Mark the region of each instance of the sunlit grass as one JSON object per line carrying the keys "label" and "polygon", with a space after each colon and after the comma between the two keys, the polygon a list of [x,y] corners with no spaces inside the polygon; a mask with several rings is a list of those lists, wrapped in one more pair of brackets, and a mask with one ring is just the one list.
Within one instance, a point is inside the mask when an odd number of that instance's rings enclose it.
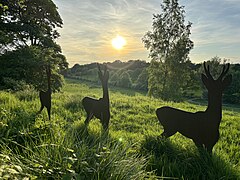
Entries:
{"label": "sunlit grass", "polygon": [[124,89],[116,89],[110,88],[111,110],[111,117],[109,133],[104,133],[99,120],[93,119],[87,129],[84,125],[85,115],[81,102],[83,97],[88,96],[98,98],[102,97],[102,90],[98,85],[80,83],[75,80],[67,80],[67,84],[60,93],[53,94],[52,101],[52,119],[49,123],[46,109],[39,115],[35,115],[40,107],[38,93],[30,90],[14,93],[0,91],[0,150],[0,177],[5,179],[22,178],[26,177],[42,179],[51,178],[58,179],[63,177],[67,178],[92,179],[154,179],[166,177],[185,179],[236,179],[240,177],[240,167],[239,163],[240,155],[239,139],[240,135],[240,113],[239,108],[223,108],[223,119],[220,128],[220,139],[214,147],[212,157],[198,152],[192,141],[179,134],[173,136],[167,140],[162,140],[158,138],[162,131],[162,127],[158,122],[155,113],[155,108],[167,105],[193,112],[201,110],[205,110],[206,106],[195,105],[186,102],[180,103],[166,102],[145,96],[140,93]]}

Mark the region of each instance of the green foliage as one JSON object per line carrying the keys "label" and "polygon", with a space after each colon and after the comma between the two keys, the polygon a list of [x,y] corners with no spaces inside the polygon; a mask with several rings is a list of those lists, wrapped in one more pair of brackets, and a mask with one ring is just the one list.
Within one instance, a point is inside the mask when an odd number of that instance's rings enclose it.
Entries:
{"label": "green foliage", "polygon": [[[100,123],[90,124],[90,128],[87,130],[84,125],[83,121],[85,115],[81,108],[81,100],[83,96],[82,92],[86,93],[90,93],[88,86],[81,86],[74,84],[70,84],[66,89],[68,94],[54,94],[53,100],[53,104],[58,105],[52,108],[54,114],[51,122],[45,120],[47,114],[39,115],[35,114],[39,108],[40,104],[36,93],[25,92],[11,93],[0,92],[0,117],[2,122],[0,127],[1,133],[0,147],[1,151],[1,157],[8,157],[1,159],[0,163],[0,177],[19,178],[44,179],[51,178],[55,179],[64,178],[91,179],[103,179],[108,176],[111,179],[141,179],[155,177],[153,173],[145,171],[147,159],[143,156],[141,156],[136,153],[131,152],[135,145],[121,142],[118,138],[102,133],[101,134]],[[81,93],[77,94],[70,93],[80,89]],[[20,167],[18,172],[18,169],[14,171],[15,167]],[[96,94],[100,94],[99,89]]]}
{"label": "green foliage", "polygon": [[118,86],[127,88],[131,88],[132,86],[132,82],[129,74],[127,73],[129,72],[123,72],[119,78],[118,82],[117,83]]}
{"label": "green foliage", "polygon": [[52,75],[51,77],[52,85],[51,87],[53,91],[59,91],[63,84],[63,78],[60,74],[60,70],[66,68],[67,66],[65,57],[55,53],[53,49],[47,48],[49,49],[44,49],[38,46],[30,46],[17,50],[5,53],[4,55],[0,56],[0,68],[1,66],[0,76],[2,77],[2,81],[0,78],[0,84],[2,87],[2,89],[8,89],[8,88],[16,90],[23,89],[25,85],[30,85],[34,87],[38,90],[47,90],[47,82],[46,67],[49,63],[51,66]]}
{"label": "green foliage", "polygon": [[[147,86],[148,74],[146,70],[149,64],[144,61],[136,60],[131,60],[127,62],[122,62],[118,60],[115,60],[117,61],[107,63],[103,63],[106,64],[108,68],[110,73],[109,84],[115,86],[127,88],[133,88],[137,90],[146,91],[147,91]],[[65,75],[67,77],[78,79],[85,80],[85,81],[98,82],[98,77],[97,72],[96,63],[92,63],[90,64],[82,65],[76,64],[70,69],[68,71]]]}
{"label": "green foliage", "polygon": [[54,40],[60,36],[56,29],[61,27],[63,23],[55,5],[52,0],[8,0],[10,1],[0,0],[0,55],[0,84],[1,88],[9,88],[17,90],[24,83],[34,86],[37,90],[46,90],[46,67],[50,64],[52,72],[52,80],[53,82],[52,91],[59,91],[63,84],[63,79],[60,73],[67,68],[68,64],[64,55],[61,54],[61,47]]}
{"label": "green foliage", "polygon": [[233,78],[232,81],[231,85],[227,88],[224,94],[223,98],[225,102],[233,103],[238,104],[240,104],[240,65],[238,64],[234,65],[232,65],[232,67],[230,71],[230,74],[231,72]]}
{"label": "green foliage", "polygon": [[[127,62],[115,61],[111,63],[107,63],[110,73],[110,77],[109,82],[110,86],[119,87],[126,87],[137,90],[143,91],[144,93],[148,91],[149,95],[152,95],[156,97],[161,97],[164,95],[165,99],[171,98],[175,101],[192,98],[202,99],[202,97],[206,99],[207,97],[207,92],[201,80],[201,73],[205,73],[203,67],[203,63],[195,64],[188,61],[185,65],[188,65],[185,67],[188,74],[184,78],[185,81],[181,83],[181,89],[177,93],[171,92],[175,87],[179,81],[183,81],[179,78],[183,76],[172,78],[176,76],[171,76],[171,81],[175,83],[165,85],[165,89],[168,89],[168,91],[160,93],[159,89],[163,89],[163,83],[147,83],[150,82],[164,82],[164,76],[162,76],[163,68],[164,63],[162,64],[156,61],[152,61],[150,65],[146,62],[137,60],[135,61],[132,60]],[[81,65],[76,64],[68,70],[65,76],[90,82],[98,82],[98,77],[97,73],[96,64],[92,63],[93,64]],[[223,98],[224,102],[229,103],[239,103],[239,92],[240,88],[239,81],[239,76],[240,68],[239,64],[231,64],[230,67],[229,74],[233,74],[233,80],[231,86],[228,87],[224,93]],[[214,57],[209,60],[205,61],[210,65],[211,74],[212,73],[214,78],[217,78],[222,71],[222,64],[228,61],[219,57]],[[176,68],[178,73],[182,70]]]}
{"label": "green foliage", "polygon": [[14,91],[19,91],[29,88],[29,85],[24,81],[23,80],[17,81],[16,80],[11,78],[12,77],[3,77],[3,81],[2,84],[4,84],[4,87],[1,88],[6,89],[10,89]]}
{"label": "green foliage", "polygon": [[155,14],[153,17],[152,32],[150,31],[146,33],[142,40],[144,43],[146,48],[150,51],[149,56],[152,59],[151,64],[148,70],[149,76],[149,95],[156,95],[166,100],[180,100],[182,96],[183,92],[183,87],[186,87],[187,82],[190,78],[189,77],[188,67],[190,63],[188,56],[189,52],[193,47],[193,42],[189,39],[190,33],[191,24],[189,21],[187,25],[184,24],[184,12],[183,6],[179,6],[178,0],[165,0],[161,6],[162,8],[162,14]]}
{"label": "green foliage", "polygon": [[[232,74],[232,82],[228,88],[223,92],[223,101],[229,103],[237,104],[240,103],[240,68],[239,64],[231,64],[230,67],[228,74]],[[227,59],[223,59],[217,56],[216,56],[205,62],[209,65],[210,71],[214,79],[217,79],[221,73],[223,69],[223,65],[227,63],[228,60]],[[202,85],[201,88],[203,93],[202,94],[205,99],[207,98],[207,92],[206,88]],[[204,70],[202,63],[200,67],[198,70],[199,77],[201,73],[205,73]],[[200,79],[200,77],[199,79],[201,84],[202,84]]]}
{"label": "green foliage", "polygon": [[148,73],[146,69],[143,69],[139,76],[138,77],[134,85],[134,88],[137,89],[145,91],[149,90],[148,89]]}
{"label": "green foliage", "polygon": [[46,110],[39,115],[35,115],[40,107],[38,92],[28,89],[14,93],[0,91],[0,178],[11,179],[21,179],[25,178],[36,179],[107,179],[151,179],[162,179],[167,178],[174,179],[236,179],[240,178],[239,167],[240,152],[238,139],[240,135],[238,130],[240,121],[240,108],[223,107],[223,119],[220,125],[220,140],[213,148],[213,157],[204,154],[199,154],[193,142],[177,133],[168,140],[158,138],[163,131],[156,118],[155,109],[164,105],[170,106],[193,112],[205,110],[206,106],[194,105],[186,102],[180,103],[166,102],[144,96],[134,91],[110,88],[111,106],[111,116],[109,134],[103,133],[100,122],[96,119],[92,119],[87,130],[84,124],[86,115],[81,104],[82,97],[88,96],[99,98],[102,93],[101,87],[94,84],[83,84],[76,80],[67,79],[63,93],[54,93],[52,99],[52,118],[49,122]]}
{"label": "green foliage", "polygon": [[0,31],[1,37],[3,37],[0,42],[1,46],[5,46],[6,49],[11,49],[14,47],[19,47],[24,46],[30,43],[32,45],[37,45],[45,47],[50,47],[57,46],[53,40],[59,37],[59,33],[54,28],[62,26],[62,20],[59,14],[55,5],[52,0],[40,0],[42,1],[34,0],[12,0],[4,1],[6,0],[1,0],[0,3],[2,6],[7,7],[4,11],[0,9],[0,22],[1,26]]}

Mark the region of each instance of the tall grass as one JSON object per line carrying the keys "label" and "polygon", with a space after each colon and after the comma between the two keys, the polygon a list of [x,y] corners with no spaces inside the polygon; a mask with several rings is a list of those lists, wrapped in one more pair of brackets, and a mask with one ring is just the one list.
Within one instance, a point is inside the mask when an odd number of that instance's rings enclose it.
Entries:
{"label": "tall grass", "polygon": [[155,109],[160,106],[167,105],[193,112],[206,109],[206,107],[185,102],[181,103],[165,102],[144,96],[140,93],[123,89],[116,89],[110,88],[111,110],[111,118],[109,132],[104,133],[99,120],[93,119],[87,128],[84,124],[85,116],[81,101],[84,96],[99,98],[103,95],[98,85],[80,83],[75,80],[68,80],[62,92],[53,94],[52,101],[52,118],[49,122],[45,109],[40,115],[35,115],[40,107],[38,93],[30,90],[13,93],[0,91],[0,178],[19,179],[25,178],[36,179],[72,179],[167,179],[238,179],[240,175],[240,167],[239,163],[240,155],[239,139],[240,135],[240,112],[237,107],[233,109],[228,108],[223,110],[223,118],[220,129],[221,138],[214,147],[212,158],[205,152],[199,153],[192,142],[179,134],[173,136],[166,141],[158,137],[162,132],[162,128],[157,121],[155,114]]}

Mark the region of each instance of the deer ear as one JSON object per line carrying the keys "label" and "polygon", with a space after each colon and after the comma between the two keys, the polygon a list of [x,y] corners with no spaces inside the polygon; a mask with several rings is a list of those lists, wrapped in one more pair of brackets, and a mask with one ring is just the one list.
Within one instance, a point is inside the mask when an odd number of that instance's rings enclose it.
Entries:
{"label": "deer ear", "polygon": [[231,84],[232,80],[232,75],[228,75],[228,76],[225,77],[227,78],[224,78],[223,82],[222,80],[223,88],[224,89]]}
{"label": "deer ear", "polygon": [[206,76],[207,75],[201,74],[202,81],[205,86],[208,87],[209,84],[208,79]]}

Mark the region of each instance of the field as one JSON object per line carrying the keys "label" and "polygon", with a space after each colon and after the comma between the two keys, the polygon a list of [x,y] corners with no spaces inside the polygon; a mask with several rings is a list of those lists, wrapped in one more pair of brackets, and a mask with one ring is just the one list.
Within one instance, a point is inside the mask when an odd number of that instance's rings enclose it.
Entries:
{"label": "field", "polygon": [[166,105],[193,112],[201,110],[205,110],[206,106],[193,104],[186,102],[179,103],[167,102],[148,97],[139,92],[122,89],[110,88],[111,110],[111,116],[109,132],[104,134],[99,120],[93,119],[87,129],[84,125],[85,115],[81,102],[83,97],[88,96],[98,98],[102,96],[102,89],[97,85],[67,79],[62,92],[53,94],[52,99],[52,118],[49,122],[45,109],[40,115],[35,115],[40,107],[38,93],[30,89],[15,93],[0,91],[0,161],[0,179],[23,179],[92,179],[173,179],[240,179],[240,111],[239,107],[223,107],[223,118],[220,127],[220,139],[214,147],[212,157],[205,152],[199,153],[192,141],[179,134],[177,134],[166,140],[159,138],[163,128],[158,122],[155,113],[156,108]]}

